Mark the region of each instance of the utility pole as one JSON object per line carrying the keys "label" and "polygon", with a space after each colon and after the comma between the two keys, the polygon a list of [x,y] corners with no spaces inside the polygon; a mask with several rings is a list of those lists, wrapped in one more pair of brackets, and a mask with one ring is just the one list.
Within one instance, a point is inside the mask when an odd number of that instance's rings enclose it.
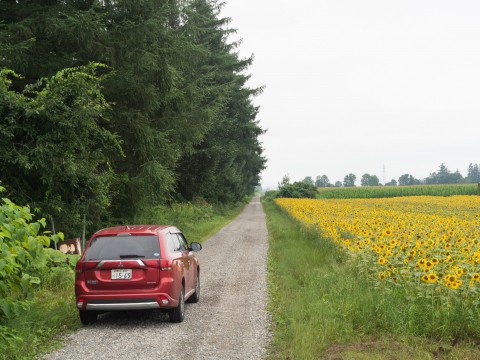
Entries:
{"label": "utility pole", "polygon": [[383,175],[382,180],[384,186],[386,183],[386,171],[385,162],[383,165]]}

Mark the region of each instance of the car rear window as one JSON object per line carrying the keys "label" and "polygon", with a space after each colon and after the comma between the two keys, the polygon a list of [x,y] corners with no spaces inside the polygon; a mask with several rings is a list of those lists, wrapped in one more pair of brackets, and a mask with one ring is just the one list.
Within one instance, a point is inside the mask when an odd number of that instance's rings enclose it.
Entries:
{"label": "car rear window", "polygon": [[89,247],[86,251],[85,260],[89,261],[94,260],[111,260],[134,259],[156,259],[160,258],[160,250],[158,237],[154,235],[140,235],[136,236],[130,235],[127,236],[123,235],[121,236],[103,236],[92,239]]}

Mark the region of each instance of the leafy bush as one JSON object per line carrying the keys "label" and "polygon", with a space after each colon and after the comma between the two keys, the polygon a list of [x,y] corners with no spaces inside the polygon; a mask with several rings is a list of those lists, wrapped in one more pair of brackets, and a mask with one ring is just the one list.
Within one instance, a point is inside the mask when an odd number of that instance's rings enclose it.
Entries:
{"label": "leafy bush", "polygon": [[272,200],[276,198],[278,193],[278,190],[270,190],[265,192],[264,197],[267,200]]}
{"label": "leafy bush", "polygon": [[317,191],[315,186],[311,184],[303,182],[296,182],[292,184],[287,184],[281,187],[276,197],[279,198],[315,198]]}
{"label": "leafy bush", "polygon": [[[45,218],[32,223],[33,216],[28,206],[23,207],[15,204],[7,198],[3,198],[0,208],[0,319],[11,318],[19,314],[24,309],[30,305],[28,300],[32,294],[33,286],[40,283],[39,270],[47,264],[47,257],[45,248],[49,246],[51,241],[57,242],[59,239],[63,239],[63,234],[49,235],[45,233],[39,234],[41,227],[45,227]],[[0,192],[6,190],[0,186]]]}
{"label": "leafy bush", "polygon": [[135,223],[149,223],[171,225],[180,227],[190,223],[202,222],[211,219],[214,214],[213,206],[205,201],[198,201],[193,203],[188,202],[186,203],[174,203],[170,206],[164,205],[158,205],[143,212],[135,218]]}
{"label": "leafy bush", "polygon": [[139,224],[159,224],[172,225],[178,227],[186,236],[189,241],[197,241],[201,242],[225,225],[225,221],[231,219],[239,213],[244,206],[244,203],[230,204],[210,204],[201,198],[195,201],[186,203],[174,203],[169,206],[159,205],[152,208],[146,208],[138,215],[134,219],[134,223]]}

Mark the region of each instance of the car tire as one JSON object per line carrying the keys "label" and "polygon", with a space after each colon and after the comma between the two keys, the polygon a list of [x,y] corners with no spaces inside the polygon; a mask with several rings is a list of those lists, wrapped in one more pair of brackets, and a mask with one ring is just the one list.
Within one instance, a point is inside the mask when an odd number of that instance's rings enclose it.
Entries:
{"label": "car tire", "polygon": [[179,301],[178,306],[174,308],[170,309],[169,314],[170,322],[175,323],[179,323],[183,321],[184,320],[185,302],[184,293],[184,289],[183,284],[180,291]]}
{"label": "car tire", "polygon": [[200,299],[200,276],[198,270],[197,272],[196,281],[195,292],[188,300],[189,303],[198,303]]}
{"label": "car tire", "polygon": [[80,320],[83,325],[86,325],[93,324],[97,321],[98,315],[98,313],[97,312],[89,311],[81,311],[80,309],[79,314]]}

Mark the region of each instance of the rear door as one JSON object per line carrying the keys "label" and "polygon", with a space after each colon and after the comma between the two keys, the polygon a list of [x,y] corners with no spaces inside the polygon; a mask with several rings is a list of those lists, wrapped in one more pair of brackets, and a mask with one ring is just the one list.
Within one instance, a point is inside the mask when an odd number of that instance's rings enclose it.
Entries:
{"label": "rear door", "polygon": [[182,241],[182,237],[178,236],[177,231],[173,231],[168,234],[168,240],[171,244],[172,252],[172,256],[174,257],[174,261],[180,265],[181,269],[181,274],[178,274],[185,279],[185,294],[189,291],[191,287],[191,280],[190,271],[191,267],[188,256],[185,256],[186,247]]}
{"label": "rear door", "polygon": [[196,277],[195,274],[195,264],[193,256],[193,252],[189,250],[188,242],[182,233],[178,233],[176,234],[179,239],[181,246],[181,250],[185,265],[185,272],[186,290],[185,288],[186,293],[191,290],[195,288]]}
{"label": "rear door", "polygon": [[146,290],[154,288],[158,286],[160,278],[160,251],[158,235],[129,235],[107,236],[103,236],[93,239],[85,255],[85,260],[84,273],[86,286],[92,290],[103,290],[107,291],[114,290]]}

